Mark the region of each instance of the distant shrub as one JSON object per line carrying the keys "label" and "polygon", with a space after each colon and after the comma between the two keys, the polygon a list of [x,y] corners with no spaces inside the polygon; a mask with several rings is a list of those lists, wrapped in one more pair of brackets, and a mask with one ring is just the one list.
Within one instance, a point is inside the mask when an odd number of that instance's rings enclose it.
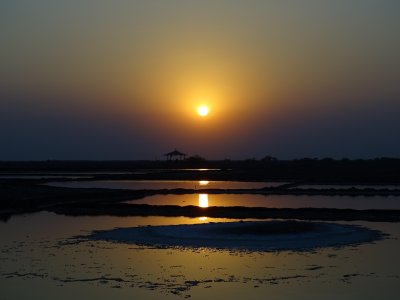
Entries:
{"label": "distant shrub", "polygon": [[205,158],[200,156],[201,155],[195,155],[188,157],[186,160],[186,161],[191,162],[203,162],[207,160]]}
{"label": "distant shrub", "polygon": [[269,155],[266,155],[265,157],[260,160],[264,162],[277,161],[277,158],[274,157]]}
{"label": "distant shrub", "polygon": [[244,162],[249,163],[253,163],[257,162],[256,158],[248,158],[244,160],[246,161]]}

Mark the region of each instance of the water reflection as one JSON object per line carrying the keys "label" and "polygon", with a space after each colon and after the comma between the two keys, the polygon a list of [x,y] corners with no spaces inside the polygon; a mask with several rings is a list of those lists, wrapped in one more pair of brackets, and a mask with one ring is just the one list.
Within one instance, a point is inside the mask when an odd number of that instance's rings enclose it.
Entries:
{"label": "water reflection", "polygon": [[[0,281],[1,299],[50,299],[69,300],[73,294],[80,299],[177,299],[218,299],[222,295],[231,300],[250,298],[261,299],[267,295],[274,299],[291,299],[295,294],[297,299],[336,299],[340,295],[348,295],[347,299],[396,299],[399,290],[400,264],[398,257],[400,230],[398,223],[353,222],[349,223],[384,231],[392,237],[373,244],[365,244],[352,247],[325,248],[317,251],[305,252],[239,252],[207,249],[193,250],[178,248],[164,249],[120,243],[97,242],[93,241],[74,243],[71,237],[88,233],[94,230],[105,230],[120,227],[190,224],[199,223],[198,219],[191,218],[147,217],[69,217],[46,213],[40,213],[12,218],[7,224],[0,224]],[[210,222],[235,221],[231,220],[208,218]],[[69,243],[59,243],[67,239]],[[198,200],[198,194],[193,199]]]}
{"label": "water reflection", "polygon": [[[203,208],[209,207],[208,196],[208,194],[199,194],[199,207],[205,207]],[[202,180],[198,182],[200,186],[205,186],[209,184],[209,181],[205,180]],[[199,221],[207,221],[208,218],[204,216],[199,218]]]}
{"label": "water reflection", "polygon": [[201,207],[205,208],[209,207],[208,196],[208,194],[199,194],[199,207]]}
{"label": "water reflection", "polygon": [[187,180],[189,181],[181,180],[92,180],[88,181],[82,181],[52,182],[45,184],[50,186],[74,188],[99,188],[122,189],[131,189],[135,190],[146,189],[175,189],[179,188],[188,189],[204,188],[217,189],[257,189],[267,187],[275,187],[284,183],[282,182],[250,182],[228,181],[213,181],[203,180],[199,181]]}
{"label": "water reflection", "polygon": [[400,209],[400,202],[398,196],[390,196],[386,197],[380,196],[370,197],[358,196],[360,197],[344,196],[329,196],[325,195],[317,196],[276,195],[239,194],[190,194],[188,195],[156,195],[150,196],[140,199],[129,201],[126,203],[135,204],[162,205],[171,205],[186,206],[190,205],[203,207],[218,206],[223,206],[227,207],[232,206],[258,207],[281,208],[303,208],[307,207],[322,208],[355,209]]}

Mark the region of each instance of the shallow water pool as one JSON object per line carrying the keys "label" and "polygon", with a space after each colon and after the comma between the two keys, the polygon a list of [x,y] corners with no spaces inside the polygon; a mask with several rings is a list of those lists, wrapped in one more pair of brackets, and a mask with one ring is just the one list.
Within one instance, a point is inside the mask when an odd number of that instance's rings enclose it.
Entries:
{"label": "shallow water pool", "polygon": [[251,182],[229,181],[214,181],[204,180],[196,181],[190,180],[186,181],[182,180],[97,180],[93,181],[79,181],[57,182],[48,183],[47,185],[60,187],[77,188],[98,188],[121,189],[130,189],[134,190],[149,189],[176,189],[180,188],[185,189],[258,189],[266,187],[275,187],[285,183],[279,182]]}
{"label": "shallow water pool", "polygon": [[305,208],[303,207],[350,209],[400,209],[400,197],[394,196],[389,196],[385,197],[381,196],[368,197],[362,196],[353,197],[349,196],[327,196],[323,195],[314,196],[276,195],[239,194],[189,194],[187,195],[157,195],[149,196],[145,198],[136,200],[128,201],[128,203],[133,204],[166,205],[171,205],[186,206],[190,205],[203,207],[218,206],[234,206],[257,207],[282,208]]}
{"label": "shallow water pool", "polygon": [[67,217],[45,212],[12,218],[6,223],[0,223],[0,286],[2,299],[133,299],[180,299],[184,298],[199,299],[265,299],[266,295],[273,299],[395,299],[399,293],[400,273],[400,262],[397,257],[400,250],[400,223],[338,222],[344,224],[356,224],[390,233],[390,237],[377,242],[338,248],[333,247],[299,252],[293,251],[251,252],[202,248],[192,249],[179,247],[161,248],[103,241],[78,241],[71,237],[90,234],[93,230],[103,230],[118,227],[183,224],[229,221],[224,219],[148,217]]}

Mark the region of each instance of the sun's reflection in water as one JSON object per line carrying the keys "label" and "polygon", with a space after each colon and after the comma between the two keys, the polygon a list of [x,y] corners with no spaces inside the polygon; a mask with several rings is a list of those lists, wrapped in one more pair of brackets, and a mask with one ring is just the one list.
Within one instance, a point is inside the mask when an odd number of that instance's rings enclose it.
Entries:
{"label": "sun's reflection in water", "polygon": [[208,201],[208,194],[199,194],[199,207],[201,207],[205,208],[209,206]]}
{"label": "sun's reflection in water", "polygon": [[[205,208],[209,207],[208,198],[208,194],[199,194],[199,207]],[[203,216],[205,217],[200,217],[199,220],[202,221],[207,221],[207,217]]]}
{"label": "sun's reflection in water", "polygon": [[[205,208],[209,207],[208,198],[208,194],[199,194],[199,207],[201,207]],[[200,182],[199,180],[199,185],[202,186],[206,186],[210,183],[209,182],[208,180],[201,180]],[[207,221],[208,218],[204,216],[205,217],[200,217],[199,220],[205,222],[203,221]]]}

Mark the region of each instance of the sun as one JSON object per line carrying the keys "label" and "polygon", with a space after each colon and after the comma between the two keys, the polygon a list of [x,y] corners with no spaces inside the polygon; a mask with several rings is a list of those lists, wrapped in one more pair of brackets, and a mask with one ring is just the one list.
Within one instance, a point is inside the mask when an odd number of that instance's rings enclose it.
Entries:
{"label": "sun", "polygon": [[197,112],[199,116],[204,117],[208,115],[209,113],[209,108],[207,106],[203,105],[202,105],[197,108]]}

